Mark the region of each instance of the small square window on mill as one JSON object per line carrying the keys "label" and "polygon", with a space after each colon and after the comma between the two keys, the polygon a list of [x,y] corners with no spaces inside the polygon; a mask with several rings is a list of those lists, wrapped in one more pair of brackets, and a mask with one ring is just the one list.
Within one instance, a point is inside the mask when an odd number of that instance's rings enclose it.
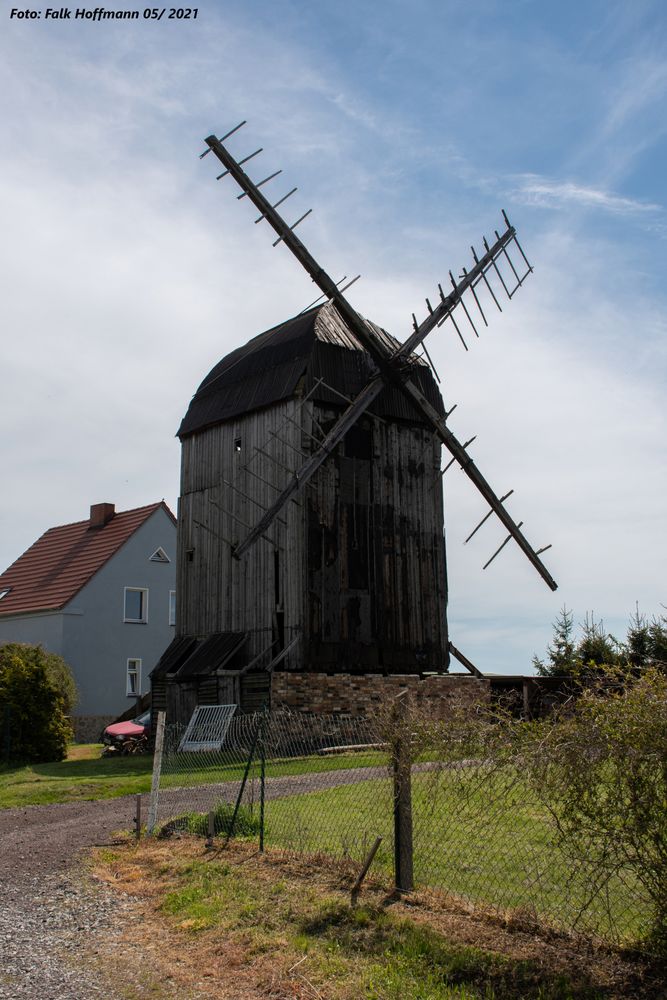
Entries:
{"label": "small square window on mill", "polygon": [[239,452],[241,452],[242,448],[242,439],[239,437],[234,440],[234,451],[238,453]]}

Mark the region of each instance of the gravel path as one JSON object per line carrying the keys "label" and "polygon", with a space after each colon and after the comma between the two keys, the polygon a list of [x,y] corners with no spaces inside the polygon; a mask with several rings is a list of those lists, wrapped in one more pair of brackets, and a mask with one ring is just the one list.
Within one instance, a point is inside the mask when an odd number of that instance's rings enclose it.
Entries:
{"label": "gravel path", "polygon": [[119,1000],[128,994],[118,992],[112,978],[101,976],[95,958],[104,942],[106,947],[121,933],[124,911],[132,908],[132,901],[123,899],[89,880],[79,864],[81,850],[94,845],[111,843],[112,831],[131,826],[135,798],[121,798],[112,800],[0,810],[0,997],[22,1000]]}
{"label": "gravel path", "polygon": [[[135,904],[90,879],[81,864],[81,854],[91,847],[112,844],[114,831],[132,829],[136,796],[0,810],[0,999],[22,1000],[126,1000],[129,980],[143,993],[147,984],[141,966],[141,954],[128,956],[127,940],[121,939]],[[357,768],[271,779],[267,786],[267,798],[275,798],[378,778],[376,769]],[[231,782],[223,785],[176,789],[161,794],[163,816],[193,805],[193,795],[210,801],[212,794],[233,802],[239,783]],[[148,795],[142,801],[143,817],[147,817]],[[107,959],[117,950],[115,965]],[[171,990],[166,987],[163,996],[171,996]]]}

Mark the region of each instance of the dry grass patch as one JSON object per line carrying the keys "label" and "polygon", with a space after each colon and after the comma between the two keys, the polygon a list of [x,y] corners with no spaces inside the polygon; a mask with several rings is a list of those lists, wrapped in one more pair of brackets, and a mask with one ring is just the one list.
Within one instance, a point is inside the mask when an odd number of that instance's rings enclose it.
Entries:
{"label": "dry grass patch", "polygon": [[254,844],[235,842],[225,849],[205,852],[201,840],[185,838],[167,843],[150,840],[96,853],[95,876],[136,901],[134,915],[127,928],[128,939],[145,949],[154,971],[182,997],[298,1000],[480,1000],[652,1000],[667,995],[657,973],[638,962],[537,927],[530,914],[508,914],[504,920],[436,893],[418,893],[397,901],[378,884],[369,884],[356,907],[349,905],[353,875],[326,862],[286,859],[275,852],[259,855]]}

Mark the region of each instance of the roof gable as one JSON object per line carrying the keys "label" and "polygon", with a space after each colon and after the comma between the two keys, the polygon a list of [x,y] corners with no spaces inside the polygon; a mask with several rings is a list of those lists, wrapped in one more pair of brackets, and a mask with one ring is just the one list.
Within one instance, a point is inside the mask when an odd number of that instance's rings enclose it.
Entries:
{"label": "roof gable", "polygon": [[139,527],[161,507],[175,524],[174,516],[165,503],[161,502],[115,514],[102,527],[91,527],[90,519],[49,529],[0,576],[0,591],[8,590],[0,605],[0,618],[11,614],[62,609],[123,546]]}

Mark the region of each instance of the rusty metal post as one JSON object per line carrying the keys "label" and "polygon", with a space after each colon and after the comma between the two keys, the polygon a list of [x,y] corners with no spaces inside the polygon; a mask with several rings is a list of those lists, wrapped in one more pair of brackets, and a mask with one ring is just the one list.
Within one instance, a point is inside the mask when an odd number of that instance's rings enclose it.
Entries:
{"label": "rusty metal post", "polygon": [[351,905],[356,905],[361,889],[362,884],[368,872],[383,838],[378,835],[367,856],[357,879],[351,891]]}

